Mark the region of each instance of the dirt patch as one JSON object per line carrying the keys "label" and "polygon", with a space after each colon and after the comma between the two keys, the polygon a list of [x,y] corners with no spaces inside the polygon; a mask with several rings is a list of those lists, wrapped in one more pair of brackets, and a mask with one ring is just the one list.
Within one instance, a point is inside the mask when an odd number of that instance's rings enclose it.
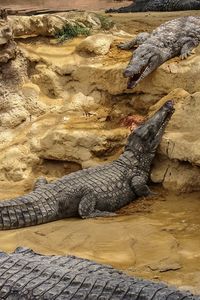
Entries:
{"label": "dirt patch", "polygon": [[106,9],[107,8],[114,7],[118,7],[125,6],[130,4],[130,2],[129,1],[117,2],[119,1],[109,0],[74,0],[73,2],[64,0],[59,0],[59,4],[52,0],[36,0],[27,2],[26,0],[16,0],[13,4],[13,0],[8,0],[1,4],[2,7],[8,7],[13,9],[32,8],[40,9],[47,8],[51,8],[58,9],[62,8],[71,9],[94,10]]}

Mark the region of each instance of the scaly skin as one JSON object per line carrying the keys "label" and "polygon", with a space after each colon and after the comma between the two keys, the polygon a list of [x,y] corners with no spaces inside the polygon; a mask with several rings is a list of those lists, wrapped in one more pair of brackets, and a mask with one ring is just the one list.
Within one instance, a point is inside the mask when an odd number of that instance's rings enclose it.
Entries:
{"label": "scaly skin", "polygon": [[85,218],[103,216],[112,216],[114,211],[129,203],[139,196],[147,196],[150,192],[147,183],[149,175],[151,163],[155,155],[156,149],[161,139],[164,129],[168,122],[174,110],[172,101],[167,101],[155,115],[130,134],[124,153],[116,160],[106,165],[96,167],[78,171],[69,175],[67,175],[48,185],[44,179],[39,180],[36,185],[34,191],[27,195],[0,202],[0,229],[10,229],[34,225],[49,222],[67,217],[78,216]]}
{"label": "scaly skin", "polygon": [[167,22],[163,24],[158,27],[150,34],[146,32],[141,33],[134,39],[128,42],[119,45],[119,48],[126,50],[130,49],[134,47],[138,47],[134,52],[132,57],[127,67],[124,72],[125,77],[129,78],[127,88],[131,88],[135,87],[138,83],[162,64],[168,60],[176,56],[180,55],[182,59],[183,59],[192,54],[192,50],[199,45],[200,39],[200,17],[187,16],[175,19]]}
{"label": "scaly skin", "polygon": [[124,13],[135,12],[156,11],[173,11],[194,10],[199,10],[200,8],[200,0],[135,0],[132,4],[126,7],[122,7],[117,9],[109,9],[105,11],[108,13]]}
{"label": "scaly skin", "polygon": [[152,281],[131,277],[109,266],[98,264],[92,261],[86,259],[82,259],[74,256],[45,256],[35,253],[31,250],[26,248],[17,248],[15,252],[10,255],[0,251],[0,299],[5,300],[69,300],[135,300],[200,300],[199,296],[193,296],[190,292],[180,291],[163,283],[156,283]]}

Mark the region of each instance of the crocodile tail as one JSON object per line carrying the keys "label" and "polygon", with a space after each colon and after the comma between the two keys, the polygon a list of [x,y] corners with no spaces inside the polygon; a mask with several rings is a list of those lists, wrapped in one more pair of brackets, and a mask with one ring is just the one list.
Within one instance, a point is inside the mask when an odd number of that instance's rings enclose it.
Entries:
{"label": "crocodile tail", "polygon": [[27,195],[10,200],[0,201],[0,230],[14,229],[24,227],[46,223],[54,220],[58,219],[58,211],[54,195],[53,194],[47,195],[43,189],[43,191],[39,190],[34,191]]}

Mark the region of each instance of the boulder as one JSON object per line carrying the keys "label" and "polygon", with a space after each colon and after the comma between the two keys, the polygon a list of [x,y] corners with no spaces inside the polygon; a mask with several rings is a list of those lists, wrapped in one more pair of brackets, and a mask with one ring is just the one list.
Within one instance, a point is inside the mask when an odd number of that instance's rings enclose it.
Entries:
{"label": "boulder", "polygon": [[155,164],[151,177],[154,182],[162,182],[166,188],[183,192],[187,191],[198,190],[200,189],[200,155],[199,151],[200,145],[200,138],[199,134],[200,130],[200,93],[198,92],[191,95],[182,89],[176,89],[162,99],[151,108],[151,111],[156,111],[167,99],[174,99],[175,105],[175,111],[168,125],[159,148],[159,152],[162,156]]}
{"label": "boulder", "polygon": [[92,35],[94,36],[90,36],[85,39],[77,46],[77,50],[85,52],[90,53],[97,55],[104,55],[108,53],[111,45],[114,39],[114,38],[112,35],[99,33],[100,34]]}

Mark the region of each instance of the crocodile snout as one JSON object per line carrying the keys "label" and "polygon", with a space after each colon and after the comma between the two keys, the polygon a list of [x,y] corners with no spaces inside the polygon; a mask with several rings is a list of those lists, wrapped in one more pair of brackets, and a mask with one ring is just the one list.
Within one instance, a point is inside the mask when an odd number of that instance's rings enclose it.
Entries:
{"label": "crocodile snout", "polygon": [[167,108],[172,109],[174,105],[174,104],[173,100],[170,100],[166,102],[165,105]]}
{"label": "crocodile snout", "polygon": [[127,70],[124,71],[123,74],[125,78],[133,76],[132,75],[132,71],[127,69]]}

